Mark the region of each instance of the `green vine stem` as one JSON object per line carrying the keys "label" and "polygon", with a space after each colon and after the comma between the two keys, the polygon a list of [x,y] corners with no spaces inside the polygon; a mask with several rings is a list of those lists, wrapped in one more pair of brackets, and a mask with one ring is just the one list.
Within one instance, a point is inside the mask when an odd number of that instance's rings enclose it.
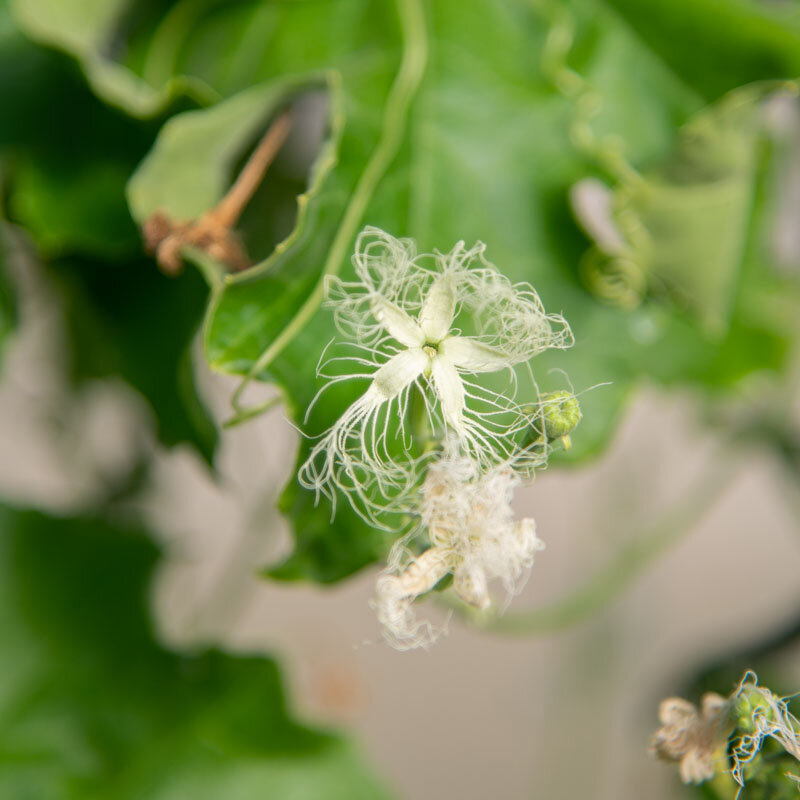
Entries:
{"label": "green vine stem", "polygon": [[622,139],[614,134],[599,138],[595,135],[591,122],[603,109],[603,97],[587,80],[568,65],[567,58],[574,41],[575,27],[572,15],[564,5],[554,0],[530,0],[533,9],[545,20],[549,27],[542,52],[541,67],[545,76],[561,94],[572,102],[572,117],[570,127],[570,139],[577,150],[598,164],[621,184],[625,185],[644,183],[643,178],[624,156]]}
{"label": "green vine stem", "polygon": [[[569,137],[574,148],[586,158],[596,164],[614,180],[622,197],[645,190],[648,183],[624,156],[624,140],[618,135],[597,136],[591,123],[603,110],[603,97],[585,78],[569,66],[567,59],[574,43],[575,31],[574,19],[568,8],[556,0],[530,0],[533,9],[549,26],[542,52],[541,67],[544,76],[571,105]],[[618,210],[616,222],[629,248],[629,254],[608,254],[594,247],[588,251],[580,267],[584,281],[595,294],[615,306],[630,309],[639,305],[646,291],[647,275],[635,253],[646,254],[650,248],[650,237],[635,215]]]}
{"label": "green vine stem", "polygon": [[240,404],[241,396],[249,382],[266,369],[303,328],[318,309],[324,297],[325,277],[339,273],[346,259],[347,251],[380,180],[399,151],[411,105],[423,77],[427,60],[427,38],[424,12],[421,0],[398,0],[398,10],[403,38],[403,50],[401,64],[389,93],[383,119],[381,136],[361,175],[344,213],[343,217],[330,248],[319,279],[309,296],[283,331],[259,357],[234,393],[232,404],[237,413],[249,413]]}

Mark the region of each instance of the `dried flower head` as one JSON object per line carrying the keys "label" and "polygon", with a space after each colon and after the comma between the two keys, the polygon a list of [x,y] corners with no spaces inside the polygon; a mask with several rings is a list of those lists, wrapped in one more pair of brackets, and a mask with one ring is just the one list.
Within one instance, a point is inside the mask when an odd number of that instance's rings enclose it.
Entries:
{"label": "dried flower head", "polygon": [[[358,354],[325,360],[318,372],[329,380],[311,404],[310,411],[320,394],[332,385],[356,379],[370,380],[368,388],[318,441],[298,473],[301,484],[335,501],[336,490],[343,491],[370,520],[376,520],[369,492],[375,488],[384,500],[396,498],[416,485],[419,465],[412,453],[413,437],[406,423],[414,392],[418,418],[425,421],[431,439],[455,439],[461,451],[486,469],[517,455],[515,437],[529,426],[530,420],[515,402],[516,385],[514,368],[548,348],[566,348],[573,342],[569,327],[560,315],[547,315],[536,292],[527,284],[512,284],[483,258],[485,247],[481,242],[468,249],[459,241],[449,253],[417,254],[412,240],[399,240],[375,228],[366,228],[359,236],[353,261],[357,280],[349,283],[332,277],[327,284],[327,305],[333,309],[336,327]],[[502,394],[472,377],[505,370],[512,381]],[[355,369],[327,375],[326,368],[351,364]],[[541,455],[529,449],[528,458],[541,460]]]}
{"label": "dried flower head", "polygon": [[419,510],[420,526],[430,546],[417,556],[408,548],[408,537],[399,541],[391,553],[387,569],[378,579],[375,606],[387,640],[400,650],[432,644],[439,632],[428,621],[417,621],[413,607],[414,601],[450,573],[453,577],[453,588],[462,601],[484,610],[493,603],[488,587],[492,580],[499,579],[509,596],[519,590],[534,561],[535,553],[545,546],[537,537],[533,519],[515,520],[511,506],[514,489],[521,483],[520,476],[506,464],[484,472],[475,460],[458,456],[446,456],[430,466],[422,489]]}
{"label": "dried flower head", "polygon": [[678,762],[680,775],[684,783],[700,783],[713,777],[717,768],[717,761],[724,758],[724,748],[728,735],[727,721],[730,713],[730,702],[716,693],[706,693],[702,699],[700,712],[694,704],[681,698],[674,697],[663,700],[659,707],[659,719],[662,724],[653,736],[651,742],[651,750],[659,757],[665,760]]}

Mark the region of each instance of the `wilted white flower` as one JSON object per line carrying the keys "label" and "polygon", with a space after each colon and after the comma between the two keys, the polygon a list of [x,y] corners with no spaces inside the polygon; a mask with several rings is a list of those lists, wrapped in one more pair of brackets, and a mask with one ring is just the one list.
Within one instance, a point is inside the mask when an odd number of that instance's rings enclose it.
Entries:
{"label": "wilted white flower", "polygon": [[[418,255],[412,240],[399,240],[375,228],[366,228],[359,236],[353,261],[358,281],[348,283],[332,277],[327,286],[327,305],[333,308],[337,328],[358,350],[359,355],[327,359],[322,369],[340,363],[356,364],[357,370],[331,376],[321,392],[334,384],[355,379],[369,379],[369,387],[319,440],[298,473],[301,484],[335,501],[335,489],[343,490],[373,520],[369,490],[375,486],[384,499],[398,496],[417,482],[417,463],[411,455],[412,435],[406,424],[412,390],[420,400],[418,417],[425,421],[433,439],[456,438],[462,451],[484,467],[506,461],[516,453],[515,437],[529,425],[529,419],[516,404],[514,367],[550,347],[565,348],[573,342],[568,325],[560,315],[547,315],[536,292],[527,284],[512,284],[482,257],[486,246],[479,242],[468,250],[461,241],[449,252]],[[501,394],[464,377],[508,369],[512,380],[508,391]]]}
{"label": "wilted white flower", "polygon": [[430,590],[446,575],[452,574],[454,591],[464,602],[481,609],[487,609],[492,603],[488,584],[498,578],[509,595],[518,591],[534,561],[535,553],[545,545],[537,538],[534,519],[515,520],[511,506],[514,489],[521,483],[520,476],[506,464],[483,472],[475,460],[458,456],[446,456],[430,466],[422,489],[419,510],[420,528],[425,531],[430,546],[419,555],[409,552],[406,540],[400,540],[391,553],[387,570],[378,578],[375,606],[386,640],[399,649],[408,649],[431,644],[439,633],[429,622],[416,620],[413,605],[416,598]]}
{"label": "wilted white flower", "polygon": [[376,597],[373,604],[379,623],[383,626],[384,638],[395,648],[404,650],[430,646],[442,632],[427,620],[418,620],[413,605],[415,599],[434,588],[451,570],[451,554],[436,547],[431,547],[423,553],[407,562],[404,568],[396,572],[385,572],[380,575],[376,584]]}
{"label": "wilted white flower", "polygon": [[681,779],[685,783],[701,783],[712,778],[716,771],[720,760],[724,761],[724,747],[729,733],[728,720],[732,704],[725,698],[715,693],[706,693],[702,699],[700,712],[693,703],[678,697],[667,698],[659,705],[659,719],[661,726],[651,738],[651,751],[664,760],[678,762]]}

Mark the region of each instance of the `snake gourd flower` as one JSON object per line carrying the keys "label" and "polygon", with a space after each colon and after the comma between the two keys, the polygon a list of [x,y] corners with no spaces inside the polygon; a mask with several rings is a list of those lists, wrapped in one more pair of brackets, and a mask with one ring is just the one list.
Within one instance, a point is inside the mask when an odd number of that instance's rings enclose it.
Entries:
{"label": "snake gourd flower", "polygon": [[[328,380],[309,406],[309,413],[322,393],[335,384],[356,379],[370,380],[367,388],[317,441],[298,473],[301,484],[336,503],[337,492],[343,492],[360,514],[375,524],[383,505],[410,491],[419,481],[419,454],[414,454],[414,435],[407,421],[415,401],[433,439],[455,441],[464,455],[486,469],[515,457],[518,446],[515,438],[531,421],[516,402],[516,368],[548,348],[566,348],[572,344],[572,334],[563,316],[546,314],[539,297],[528,283],[513,284],[484,258],[485,244],[479,243],[468,249],[460,241],[447,253],[418,254],[412,240],[397,238],[370,226],[359,235],[354,256],[355,282],[329,277],[326,287],[326,305],[333,309],[335,325],[357,354],[324,360],[318,372]],[[482,373],[509,371],[509,388],[500,393],[479,379]],[[329,376],[324,370],[334,363],[353,365],[353,369]]]}
{"label": "snake gourd flower", "polygon": [[418,555],[410,552],[405,536],[396,543],[390,555],[387,568],[378,578],[374,604],[386,640],[396,648],[402,650],[431,645],[440,632],[430,622],[417,620],[413,602],[449,574],[453,576],[453,589],[462,601],[481,610],[491,606],[490,581],[500,580],[508,595],[517,594],[533,563],[535,554],[545,546],[537,536],[534,519],[515,520],[511,505],[514,491],[523,481],[510,465],[498,466],[484,472],[478,463],[462,456],[447,455],[430,465],[423,485],[418,511],[419,525],[431,545]]}

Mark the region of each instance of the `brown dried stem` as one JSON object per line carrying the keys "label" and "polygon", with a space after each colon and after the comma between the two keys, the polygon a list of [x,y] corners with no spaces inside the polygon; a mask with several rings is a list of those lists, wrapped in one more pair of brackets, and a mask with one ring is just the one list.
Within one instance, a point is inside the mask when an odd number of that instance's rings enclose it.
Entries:
{"label": "brown dried stem", "polygon": [[261,182],[268,168],[283,145],[291,128],[291,118],[289,112],[283,112],[271,125],[249,158],[233,185],[215,207],[195,220],[187,221],[175,221],[162,211],[156,211],[142,224],[142,231],[146,250],[154,254],[161,270],[170,275],[178,274],[182,267],[181,253],[184,247],[191,246],[202,250],[215,260],[224,263],[232,270],[237,271],[247,268],[251,262],[243,244],[233,228]]}
{"label": "brown dried stem", "polygon": [[283,145],[291,128],[291,119],[288,111],[282,113],[271,125],[250,157],[234,183],[215,208],[205,214],[203,218],[214,221],[218,225],[229,228],[233,228],[261,182],[268,168]]}

